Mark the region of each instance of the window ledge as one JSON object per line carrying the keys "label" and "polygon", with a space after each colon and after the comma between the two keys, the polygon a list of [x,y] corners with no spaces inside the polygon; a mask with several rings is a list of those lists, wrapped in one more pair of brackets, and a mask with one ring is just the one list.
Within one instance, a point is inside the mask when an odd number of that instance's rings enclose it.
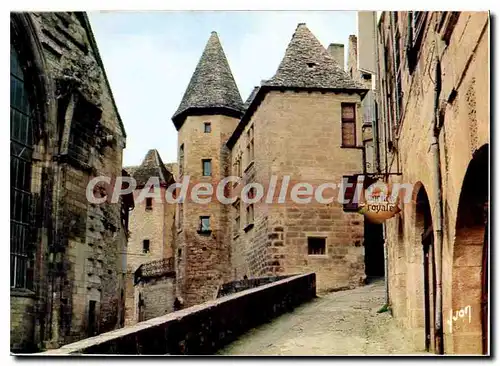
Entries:
{"label": "window ledge", "polygon": [[247,232],[253,228],[254,227],[254,223],[251,223],[249,224],[244,227],[244,231]]}
{"label": "window ledge", "polygon": [[250,171],[250,169],[254,164],[254,160],[250,161],[244,171],[245,174],[249,169]]}
{"label": "window ledge", "polygon": [[35,292],[32,290],[24,288],[15,288],[11,287],[10,292],[10,296],[13,297],[22,297],[35,298],[36,296]]}
{"label": "window ledge", "polygon": [[358,145],[351,146],[341,145],[340,148],[345,149],[364,149],[364,147],[362,146],[356,146]]}
{"label": "window ledge", "polygon": [[329,258],[328,254],[308,254],[308,257],[313,258],[325,259]]}
{"label": "window ledge", "polygon": [[197,230],[197,233],[201,235],[210,235],[212,232],[212,230]]}

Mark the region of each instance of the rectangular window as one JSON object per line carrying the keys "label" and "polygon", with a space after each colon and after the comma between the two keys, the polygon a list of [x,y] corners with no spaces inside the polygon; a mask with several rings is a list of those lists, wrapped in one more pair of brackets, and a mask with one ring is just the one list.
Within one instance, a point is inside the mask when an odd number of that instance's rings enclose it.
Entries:
{"label": "rectangular window", "polygon": [[252,204],[248,204],[246,210],[246,224],[249,225],[254,223],[254,205]]}
{"label": "rectangular window", "polygon": [[212,174],[211,163],[211,159],[204,159],[202,160],[203,176],[211,176]]}
{"label": "rectangular window", "polygon": [[182,229],[183,221],[183,205],[184,204],[180,203],[178,205],[178,215],[177,224],[178,229]]}
{"label": "rectangular window", "polygon": [[355,111],[356,105],[355,103],[341,103],[342,115],[342,147],[356,147],[356,115]]}
{"label": "rectangular window", "polygon": [[322,237],[308,237],[308,255],[325,255],[326,253],[326,238]]}
{"label": "rectangular window", "polygon": [[354,195],[358,178],[356,174],[351,176],[343,176],[343,185],[348,184],[345,189],[344,200],[348,202],[343,204],[343,212],[358,212],[358,204],[357,200],[354,200],[355,195]]}
{"label": "rectangular window", "polygon": [[240,229],[240,202],[238,201],[233,204],[234,212],[234,218],[235,216],[233,227],[233,233],[236,234],[237,234]]}
{"label": "rectangular window", "polygon": [[251,163],[254,159],[254,129],[252,124],[248,129],[247,134],[247,164]]}
{"label": "rectangular window", "polygon": [[153,208],[153,199],[151,197],[147,197],[146,200],[146,210],[152,210]]}
{"label": "rectangular window", "polygon": [[149,239],[145,239],[144,241],[143,239],[143,253],[149,253],[150,249],[150,241]]}
{"label": "rectangular window", "polygon": [[179,149],[179,175],[181,176],[183,175],[184,155],[184,144],[181,144],[180,148]]}
{"label": "rectangular window", "polygon": [[204,122],[204,133],[210,133],[211,131],[211,123],[209,122]]}
{"label": "rectangular window", "polygon": [[413,11],[412,14],[412,21],[413,45],[414,47],[419,40],[424,28],[423,26],[425,21],[426,13],[427,12],[421,11]]}
{"label": "rectangular window", "polygon": [[408,35],[409,42],[409,46],[407,50],[408,65],[410,73],[411,74],[414,70],[418,61],[418,57],[420,48],[422,42],[427,12],[421,11],[408,11],[409,20]]}
{"label": "rectangular window", "polygon": [[211,231],[210,226],[210,217],[208,216],[201,216],[200,219],[200,232],[209,232]]}
{"label": "rectangular window", "polygon": [[460,12],[443,12],[441,21],[438,29],[445,44],[448,45],[450,41],[452,33],[454,29],[460,15]]}

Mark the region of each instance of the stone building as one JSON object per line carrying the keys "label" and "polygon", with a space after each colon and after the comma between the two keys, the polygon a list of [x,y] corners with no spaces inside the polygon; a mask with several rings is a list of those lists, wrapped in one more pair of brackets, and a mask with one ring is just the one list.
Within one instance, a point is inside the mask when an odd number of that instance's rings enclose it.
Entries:
{"label": "stone building", "polygon": [[489,16],[487,12],[382,12],[377,29],[377,44],[379,75],[379,116],[380,152],[387,163],[381,167],[389,183],[401,182],[413,184],[411,200],[400,204],[402,212],[385,223],[389,264],[389,296],[393,314],[402,326],[412,331],[415,344],[437,353],[479,354],[488,352],[488,289],[489,123]]}
{"label": "stone building", "polygon": [[229,183],[228,193],[233,195],[246,183],[261,183],[267,187],[273,174],[281,180],[289,175],[291,184],[302,182],[312,184],[352,182],[363,170],[363,154],[361,102],[368,89],[350,77],[303,23],[298,25],[275,75],[255,89],[244,105],[216,33],[212,33],[177,111],[172,119],[178,131],[178,181],[190,176],[190,186],[212,184],[214,192],[204,195],[213,197],[209,203],[197,203],[187,198],[177,209],[177,244],[176,257],[178,293],[191,305],[214,298],[220,285],[227,281],[266,275],[316,272],[320,291],[356,286],[364,281],[363,218],[356,212],[358,208],[349,201],[344,205],[337,203],[337,197],[327,204],[298,204],[289,199],[285,203],[245,202],[236,200],[233,204],[223,204],[215,199],[215,187],[224,177],[233,176],[242,178],[239,184]]}
{"label": "stone building", "polygon": [[[10,273],[11,333],[10,347],[13,352],[26,352],[55,347],[122,326],[124,319],[124,300],[125,250],[127,239],[127,215],[134,202],[128,196],[116,203],[90,204],[86,195],[87,184],[96,176],[118,177],[122,175],[122,152],[125,146],[126,134],[111,92],[86,13],[71,12],[47,13],[11,13],[11,144],[11,269]],[[104,186],[99,185],[89,192],[96,197],[105,195]]]}
{"label": "stone building", "polygon": [[[135,179],[136,188],[133,194],[136,209],[131,213],[129,221],[130,235],[126,252],[127,256],[126,305],[125,325],[130,325],[135,323],[139,320],[138,297],[134,289],[136,272],[140,266],[146,263],[173,257],[174,233],[174,223],[175,205],[167,203],[164,198],[167,187],[174,182],[173,176],[163,162],[157,150],[153,149],[148,151],[141,165],[137,167],[128,167],[124,169]],[[141,194],[144,188],[150,186],[149,191],[157,189],[149,195]],[[158,187],[152,187],[147,184],[154,184],[159,183]]]}
{"label": "stone building", "polygon": [[[236,127],[243,112],[243,103],[217,35],[213,31],[193,75],[178,109],[172,119],[178,131],[178,181],[181,182],[185,176],[190,177],[190,186],[197,184],[206,184],[215,185],[227,175],[230,151],[224,145]],[[196,203],[188,199],[177,206],[177,221],[176,258],[178,291],[188,305],[214,299],[219,285],[231,279],[230,245],[228,213],[228,207],[219,203],[215,199],[206,204]]]}

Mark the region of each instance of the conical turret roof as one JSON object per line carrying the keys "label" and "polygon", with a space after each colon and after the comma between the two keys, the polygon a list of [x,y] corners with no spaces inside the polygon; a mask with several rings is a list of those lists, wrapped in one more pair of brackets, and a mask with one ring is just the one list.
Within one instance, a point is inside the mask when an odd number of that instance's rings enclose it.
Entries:
{"label": "conical turret roof", "polygon": [[304,23],[300,23],[297,27],[295,32],[286,50],[284,57],[281,62],[275,75],[263,84],[267,86],[299,88],[328,89],[358,89],[365,90],[367,89],[352,79],[333,58],[307,27]]}
{"label": "conical turret roof", "polygon": [[177,129],[181,126],[185,117],[190,114],[204,113],[211,114],[228,113],[239,117],[243,111],[243,103],[239,92],[218,36],[216,32],[212,32],[180,104],[172,119]]}
{"label": "conical turret roof", "polygon": [[158,177],[160,184],[164,184],[168,185],[174,182],[173,175],[166,169],[164,164],[157,150],[155,149],[150,149],[147,153],[143,161],[140,166],[136,167],[131,167],[133,169],[125,168],[136,181],[137,187],[145,186],[150,177]]}

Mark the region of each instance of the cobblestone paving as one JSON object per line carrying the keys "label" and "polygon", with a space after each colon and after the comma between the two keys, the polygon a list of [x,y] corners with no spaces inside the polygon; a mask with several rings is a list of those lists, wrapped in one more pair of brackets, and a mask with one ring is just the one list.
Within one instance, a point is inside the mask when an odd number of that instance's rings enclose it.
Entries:
{"label": "cobblestone paving", "polygon": [[415,349],[409,339],[388,312],[378,314],[377,311],[384,305],[384,281],[378,281],[369,285],[355,289],[321,295],[316,299],[272,321],[248,332],[219,352],[220,355],[355,355],[424,354],[424,352]]}

